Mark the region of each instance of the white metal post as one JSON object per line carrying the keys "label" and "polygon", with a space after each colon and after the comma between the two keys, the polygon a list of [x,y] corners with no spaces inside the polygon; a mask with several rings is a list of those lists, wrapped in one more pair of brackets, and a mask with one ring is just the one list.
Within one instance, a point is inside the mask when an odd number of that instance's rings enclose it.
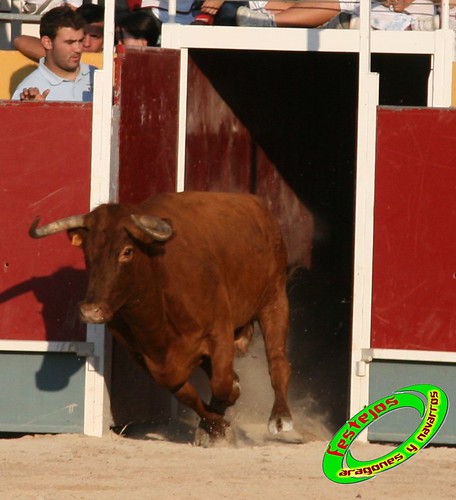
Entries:
{"label": "white metal post", "polygon": [[440,21],[441,25],[441,29],[435,32],[435,43],[434,52],[432,56],[432,67],[429,78],[428,93],[428,106],[435,107],[447,107],[451,106],[452,96],[452,72],[455,50],[455,34],[449,25],[449,0],[442,0]]}
{"label": "white metal post", "polygon": [[357,413],[368,401],[368,367],[361,359],[361,349],[370,345],[372,283],[373,223],[375,169],[376,108],[378,101],[379,78],[377,74],[371,73],[371,55],[370,0],[362,0],[360,16],[359,77],[357,144],[356,186],[355,205],[355,243],[353,309],[351,375],[350,415]]}
{"label": "white metal post", "polygon": [[[112,148],[112,144],[118,141],[113,141],[115,121],[113,117],[112,101],[113,97],[113,63],[114,31],[114,2],[105,2],[103,69],[95,71],[93,112],[92,123],[92,139],[91,182],[90,208],[94,208],[102,202],[117,201],[117,159]],[[94,355],[86,362],[85,413],[84,432],[89,435],[100,436],[107,430],[107,415],[110,409],[105,380],[110,376],[105,358],[106,352],[106,337],[105,328],[100,325],[89,325],[87,329],[87,341],[94,344]]]}
{"label": "white metal post", "polygon": [[171,23],[175,23],[177,8],[177,1],[175,0],[169,0],[168,7],[168,22]]}
{"label": "white metal post", "polygon": [[178,123],[178,144],[177,167],[177,182],[176,191],[182,191],[185,189],[185,165],[186,135],[187,113],[187,101],[188,87],[187,83],[188,79],[188,49],[180,49],[180,65],[179,88],[179,100]]}

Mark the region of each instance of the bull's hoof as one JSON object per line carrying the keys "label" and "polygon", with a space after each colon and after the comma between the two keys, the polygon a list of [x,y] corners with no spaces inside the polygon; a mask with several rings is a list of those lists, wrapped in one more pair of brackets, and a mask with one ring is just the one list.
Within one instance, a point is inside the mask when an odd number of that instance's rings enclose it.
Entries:
{"label": "bull's hoof", "polygon": [[200,427],[199,426],[196,430],[193,444],[196,446],[207,448],[207,447],[211,446],[211,437],[209,433],[207,431]]}
{"label": "bull's hoof", "polygon": [[293,430],[293,421],[291,415],[275,415],[270,417],[268,424],[268,429],[271,434],[277,434],[280,432],[287,432]]}
{"label": "bull's hoof", "polygon": [[232,445],[236,444],[236,435],[233,429],[229,425],[224,427],[223,432],[209,432],[206,427],[200,425],[196,430],[193,445],[206,448],[211,447],[228,445]]}

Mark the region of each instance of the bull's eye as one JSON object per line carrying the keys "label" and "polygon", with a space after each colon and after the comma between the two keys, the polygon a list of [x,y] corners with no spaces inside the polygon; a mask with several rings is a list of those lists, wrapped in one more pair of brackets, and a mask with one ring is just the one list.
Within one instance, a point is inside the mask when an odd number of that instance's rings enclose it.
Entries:
{"label": "bull's eye", "polygon": [[119,262],[126,262],[130,261],[133,257],[134,251],[132,246],[126,246],[122,251],[120,254],[119,258]]}

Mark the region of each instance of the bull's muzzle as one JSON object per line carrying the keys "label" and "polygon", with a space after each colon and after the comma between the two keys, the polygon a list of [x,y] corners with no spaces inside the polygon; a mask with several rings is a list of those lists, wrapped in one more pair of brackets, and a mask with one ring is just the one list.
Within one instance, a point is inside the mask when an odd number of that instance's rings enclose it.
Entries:
{"label": "bull's muzzle", "polygon": [[80,317],[82,322],[87,323],[102,324],[107,322],[111,320],[112,315],[106,306],[102,304],[84,303],[80,303]]}

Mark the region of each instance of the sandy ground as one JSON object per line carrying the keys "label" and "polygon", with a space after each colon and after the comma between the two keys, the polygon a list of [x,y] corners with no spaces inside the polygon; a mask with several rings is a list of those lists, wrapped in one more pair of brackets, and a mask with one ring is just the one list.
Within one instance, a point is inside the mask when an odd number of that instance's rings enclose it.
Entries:
{"label": "sandy ground", "polygon": [[[252,356],[240,361],[236,367],[241,379],[241,397],[229,414],[236,439],[235,443],[205,448],[192,446],[197,418],[178,408],[175,420],[165,426],[135,426],[123,428],[120,434],[112,432],[101,438],[78,435],[39,435],[0,439],[0,499],[44,499],[48,500],[85,499],[161,499],[249,499],[274,500],[303,499],[454,499],[456,488],[456,448],[428,447],[403,464],[368,481],[352,485],[339,485],[327,479],[322,470],[323,454],[334,430],[328,430],[326,415],[314,412],[318,404],[307,396],[294,399],[291,406],[296,428],[292,432],[273,437],[267,433],[267,421],[272,402],[272,392],[261,348],[257,347]],[[360,460],[378,458],[394,447],[388,445],[355,443],[351,448],[353,455]]]}
{"label": "sandy ground", "polygon": [[[456,449],[437,447],[426,448],[406,463],[371,480],[353,485],[339,485],[331,482],[323,474],[321,464],[326,442],[294,433],[286,438],[272,439],[257,426],[242,428],[237,445],[202,448],[192,446],[190,432],[172,433],[143,428],[125,437],[112,433],[102,438],[97,438],[78,435],[57,435],[27,436],[11,439],[0,439],[0,498],[5,499],[204,499],[358,499],[453,498],[456,485],[455,465],[456,461]],[[382,455],[391,447],[386,445],[354,443],[353,454],[359,458],[374,458]]]}

